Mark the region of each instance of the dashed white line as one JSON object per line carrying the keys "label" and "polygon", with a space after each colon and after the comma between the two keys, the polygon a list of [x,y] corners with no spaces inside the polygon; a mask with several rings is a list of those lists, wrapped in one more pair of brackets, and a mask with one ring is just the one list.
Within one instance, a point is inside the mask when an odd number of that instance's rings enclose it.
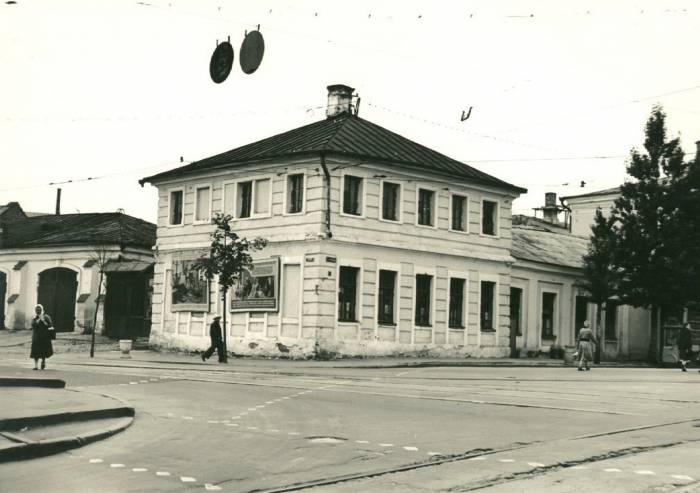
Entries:
{"label": "dashed white line", "polygon": [[222,488],[216,485],[205,483],[205,489],[208,491],[220,491]]}
{"label": "dashed white line", "polygon": [[212,424],[217,424],[220,422],[216,420],[208,420],[207,423]]}
{"label": "dashed white line", "polygon": [[103,461],[103,459],[95,458],[89,460],[89,463],[95,464],[102,463]]}
{"label": "dashed white line", "polygon": [[226,423],[226,426],[236,427],[240,426],[239,424],[235,423]]}
{"label": "dashed white line", "polygon": [[165,471],[160,471],[156,472],[157,477],[158,476],[165,477],[170,476],[170,473]]}
{"label": "dashed white line", "polygon": [[413,446],[404,446],[403,449],[409,451],[418,451],[418,448]]}
{"label": "dashed white line", "polygon": [[139,383],[147,383],[150,381],[148,380],[140,380]]}
{"label": "dashed white line", "polygon": [[356,440],[355,443],[362,444],[369,444],[370,442],[366,440]]}
{"label": "dashed white line", "polygon": [[296,436],[301,434],[298,432],[288,432],[288,435],[291,435]]}
{"label": "dashed white line", "polygon": [[532,467],[545,467],[545,464],[536,462],[528,462],[528,465]]}
{"label": "dashed white line", "polygon": [[443,454],[439,452],[428,452],[428,455],[431,456],[442,456]]}
{"label": "dashed white line", "polygon": [[672,478],[680,480],[688,481],[692,481],[695,480],[691,477],[686,475],[671,475]]}
{"label": "dashed white line", "polygon": [[181,481],[186,483],[191,482],[196,482],[196,478],[190,477],[183,477],[185,476],[181,477],[180,478]]}
{"label": "dashed white line", "polygon": [[132,472],[147,472],[148,470],[149,469],[143,468],[132,468]]}
{"label": "dashed white line", "polygon": [[272,433],[276,433],[280,431],[277,429],[268,429],[267,431]]}
{"label": "dashed white line", "polygon": [[590,469],[586,466],[573,466],[569,468],[573,470],[587,470]]}
{"label": "dashed white line", "polygon": [[516,461],[513,459],[499,459],[499,462],[506,463],[511,463]]}
{"label": "dashed white line", "polygon": [[253,426],[248,426],[247,429],[252,430],[257,430],[260,428]]}
{"label": "dashed white line", "polygon": [[118,463],[113,463],[109,465],[111,466],[109,467],[114,468],[124,468],[125,466],[124,464]]}
{"label": "dashed white line", "polygon": [[379,443],[378,445],[381,447],[393,447],[394,445],[395,444],[385,443]]}
{"label": "dashed white line", "polygon": [[183,419],[188,420],[193,420],[194,418],[190,416],[183,416]]}
{"label": "dashed white line", "polygon": [[635,473],[641,475],[655,475],[656,473],[652,471],[648,470],[636,470]]}
{"label": "dashed white line", "polygon": [[487,459],[483,457],[473,457],[467,460],[474,461],[484,461]]}
{"label": "dashed white line", "polygon": [[140,382],[133,381],[128,383],[131,385],[136,385]]}
{"label": "dashed white line", "polygon": [[603,470],[606,472],[610,472],[608,473],[617,472],[621,472],[621,470],[617,468],[607,468]]}
{"label": "dashed white line", "polygon": [[269,405],[274,403],[274,401],[266,401],[266,405],[267,404]]}

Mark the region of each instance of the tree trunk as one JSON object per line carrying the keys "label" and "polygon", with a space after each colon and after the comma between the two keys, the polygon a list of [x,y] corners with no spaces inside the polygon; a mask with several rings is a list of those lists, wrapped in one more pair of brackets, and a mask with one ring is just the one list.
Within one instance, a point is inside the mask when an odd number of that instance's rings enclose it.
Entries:
{"label": "tree trunk", "polygon": [[597,342],[594,355],[594,363],[599,364],[601,360],[601,352],[602,340],[600,336],[600,331],[602,308],[602,303],[597,303],[596,308],[596,336]]}
{"label": "tree trunk", "polygon": [[223,333],[223,362],[227,363],[228,359],[227,348],[227,321],[226,317],[227,311],[227,293],[228,289],[223,289],[222,297],[223,301],[223,317],[222,315],[223,325],[222,329]]}
{"label": "tree trunk", "polygon": [[104,271],[100,270],[100,277],[98,285],[98,289],[96,301],[96,307],[93,321],[93,325],[91,338],[90,357],[94,357],[95,341],[95,335],[97,327],[97,318],[99,310],[99,305],[101,293],[101,288],[103,280],[103,272]]}

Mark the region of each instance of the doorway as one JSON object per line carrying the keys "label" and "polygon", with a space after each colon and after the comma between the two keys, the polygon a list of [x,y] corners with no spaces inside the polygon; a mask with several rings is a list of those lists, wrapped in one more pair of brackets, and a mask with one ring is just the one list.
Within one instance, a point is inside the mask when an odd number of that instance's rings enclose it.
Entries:
{"label": "doorway", "polygon": [[39,274],[38,303],[42,305],[45,311],[52,319],[56,332],[70,332],[74,331],[75,319],[77,284],[77,272],[67,268],[58,267],[45,270]]}
{"label": "doorway", "polygon": [[510,357],[512,358],[517,357],[517,336],[522,334],[521,328],[522,308],[522,296],[523,290],[520,288],[510,288]]}
{"label": "doorway", "polygon": [[136,339],[150,336],[151,320],[151,295],[152,289],[149,282],[153,276],[153,271],[152,267],[143,272],[107,272],[107,285],[104,308],[105,312],[105,333],[108,337],[122,339]]}
{"label": "doorway", "polygon": [[0,272],[0,329],[6,328],[5,321],[5,305],[7,289],[7,276],[4,272]]}

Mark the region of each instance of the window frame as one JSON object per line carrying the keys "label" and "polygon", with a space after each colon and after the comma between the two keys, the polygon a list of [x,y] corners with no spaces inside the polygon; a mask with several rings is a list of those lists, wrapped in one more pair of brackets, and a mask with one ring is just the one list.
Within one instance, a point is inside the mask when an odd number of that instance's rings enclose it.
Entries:
{"label": "window frame", "polygon": [[[399,286],[401,273],[400,270],[400,266],[382,264],[378,264],[377,268],[376,283],[376,320],[377,326],[386,327],[397,327],[399,321],[397,315],[400,315],[398,311]],[[381,275],[381,271],[392,272],[395,274],[394,280],[392,306],[392,316],[393,322],[389,323],[384,321],[380,321],[380,295],[381,287],[380,283]]]}
{"label": "window frame", "polygon": [[[272,201],[274,178],[272,174],[264,174],[238,178],[234,180],[224,180],[222,183],[222,212],[225,214],[230,214],[234,220],[239,221],[272,217]],[[266,180],[270,180],[268,211],[267,213],[256,214],[254,211],[255,203],[255,182],[259,180]],[[251,189],[251,214],[247,217],[239,217],[237,208],[238,202],[238,185],[244,182],[252,182]],[[230,205],[226,201],[226,185],[233,185],[234,189],[232,198],[233,204],[233,209],[232,213],[228,212],[226,208]]]}
{"label": "window frame", "polygon": [[[339,215],[341,216],[357,218],[365,218],[367,184],[367,180],[365,177],[358,174],[346,173],[341,174],[340,201],[340,208]],[[360,193],[358,195],[360,202],[359,206],[360,212],[359,214],[354,214],[345,212],[345,181],[348,176],[359,179],[361,187]]]}
{"label": "window frame", "polygon": [[[298,171],[290,172],[286,174],[284,182],[284,199],[283,216],[292,216],[303,215],[306,213],[307,191],[307,174],[306,170],[300,170]],[[302,175],[302,207],[300,211],[296,212],[289,212],[290,188],[290,178],[295,175]]]}
{"label": "window frame", "polygon": [[[485,333],[490,334],[494,334],[497,336],[499,331],[500,315],[498,311],[498,300],[500,283],[497,275],[486,275],[482,274],[479,276],[478,287],[478,305],[477,318],[479,331],[477,332],[481,334]],[[486,329],[482,326],[482,282],[489,282],[493,283],[492,311],[493,315],[493,327]]]}
{"label": "window frame", "polygon": [[[360,262],[344,261],[337,266],[336,279],[335,314],[334,316],[337,324],[344,324],[359,325],[361,321],[361,303],[363,276],[363,270]],[[355,303],[355,320],[340,320],[340,299],[341,271],[343,267],[356,269]]]}
{"label": "window frame", "polygon": [[[197,225],[202,224],[211,224],[213,208],[213,187],[211,182],[207,183],[200,183],[193,186],[194,192],[194,201],[193,220],[193,224]],[[198,197],[198,191],[205,188],[209,188],[209,194],[208,215],[207,219],[203,219],[197,220],[197,209],[199,204]]]}
{"label": "window frame", "polygon": [[[450,192],[449,204],[448,223],[448,230],[454,232],[464,234],[469,234],[469,213],[470,209],[469,202],[469,195],[461,192]],[[464,213],[464,217],[465,229],[461,230],[453,229],[453,196],[462,197],[465,201]]]}
{"label": "window frame", "polygon": [[[480,211],[480,236],[490,238],[500,238],[500,200],[496,199],[486,198],[482,197],[480,203],[481,204]],[[490,202],[496,204],[495,210],[494,227],[494,235],[484,233],[484,202]]]}
{"label": "window frame", "polygon": [[513,290],[518,290],[520,295],[519,298],[519,309],[517,322],[518,324],[516,335],[517,337],[523,336],[523,330],[524,306],[523,301],[524,299],[525,289],[521,287],[515,286],[511,284],[510,288],[509,299],[509,317],[511,321],[511,328],[512,326],[512,306],[513,308],[512,300],[512,296]]}
{"label": "window frame", "polygon": [[[415,198],[415,226],[423,228],[437,229],[438,225],[438,216],[437,212],[439,208],[439,193],[436,187],[418,184],[416,185]],[[432,209],[431,213],[432,219],[432,225],[419,224],[420,214],[420,190],[425,190],[433,193]]]}
{"label": "window frame", "polygon": [[[468,315],[469,282],[468,273],[464,272],[449,272],[447,280],[447,323],[448,329],[463,331],[467,329],[468,321]],[[461,325],[457,326],[452,326],[450,318],[451,306],[451,285],[453,279],[458,279],[464,281],[462,297],[461,318]]]}
{"label": "window frame", "polygon": [[[185,222],[185,187],[167,188],[168,212],[167,223],[167,227],[180,227],[184,226]],[[175,223],[171,224],[172,204],[172,192],[181,192],[182,196],[181,215],[181,219],[180,223]]]}
{"label": "window frame", "polygon": [[[540,340],[545,341],[553,341],[557,339],[559,311],[560,297],[560,292],[552,289],[541,289],[540,291],[538,307],[539,315],[539,324]],[[544,294],[550,294],[554,295],[554,298],[552,314],[552,332],[546,336],[544,332]]]}
{"label": "window frame", "polygon": [[[619,300],[615,299],[607,299],[606,302],[605,317],[605,321],[604,340],[607,341],[616,342],[618,339],[618,308],[620,307]],[[608,326],[609,316],[609,304],[612,304],[614,308],[612,318],[613,316],[613,325],[612,329],[613,335],[611,338],[609,332],[611,330]]]}
{"label": "window frame", "polygon": [[[435,270],[415,268],[413,275],[413,303],[411,316],[412,324],[414,329],[433,329],[435,325],[435,308],[436,302],[435,298],[436,294],[436,275]],[[427,325],[418,324],[416,320],[416,313],[418,297],[418,284],[417,279],[419,275],[424,276],[428,276],[431,278],[429,298],[428,323]]]}
{"label": "window frame", "polygon": [[[403,212],[404,190],[403,184],[402,182],[389,179],[381,179],[379,183],[379,191],[378,218],[380,221],[394,224],[403,224]],[[384,193],[384,183],[388,183],[399,187],[399,194],[396,206],[397,212],[397,219],[395,220],[387,219],[383,217]]]}

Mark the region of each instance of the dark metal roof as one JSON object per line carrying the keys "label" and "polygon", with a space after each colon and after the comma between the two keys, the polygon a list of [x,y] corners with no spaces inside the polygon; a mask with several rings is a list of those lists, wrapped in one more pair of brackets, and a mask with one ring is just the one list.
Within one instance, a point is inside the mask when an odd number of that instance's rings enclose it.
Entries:
{"label": "dark metal roof", "polygon": [[343,113],[335,117],[322,120],[168,171],[141,179],[140,184],[170,178],[179,177],[207,170],[255,161],[284,157],[298,157],[321,154],[345,156],[407,166],[426,171],[435,172],[465,181],[502,188],[524,194],[526,189],[508,183],[426,147],[357,116]]}
{"label": "dark metal roof", "polygon": [[538,226],[513,226],[512,231],[512,238],[511,255],[517,259],[552,265],[576,268],[582,268],[583,264],[582,256],[587,252],[589,242],[588,238],[567,233],[552,232]]}
{"label": "dark metal roof", "polygon": [[155,263],[143,261],[115,260],[111,259],[106,262],[103,270],[105,273],[142,272],[152,267]]}
{"label": "dark metal roof", "polygon": [[119,213],[86,213],[80,214],[51,215],[31,217],[5,225],[3,232],[2,248],[11,248],[38,247],[64,245],[106,244],[129,246],[152,247],[156,240],[156,225],[128,215]]}

